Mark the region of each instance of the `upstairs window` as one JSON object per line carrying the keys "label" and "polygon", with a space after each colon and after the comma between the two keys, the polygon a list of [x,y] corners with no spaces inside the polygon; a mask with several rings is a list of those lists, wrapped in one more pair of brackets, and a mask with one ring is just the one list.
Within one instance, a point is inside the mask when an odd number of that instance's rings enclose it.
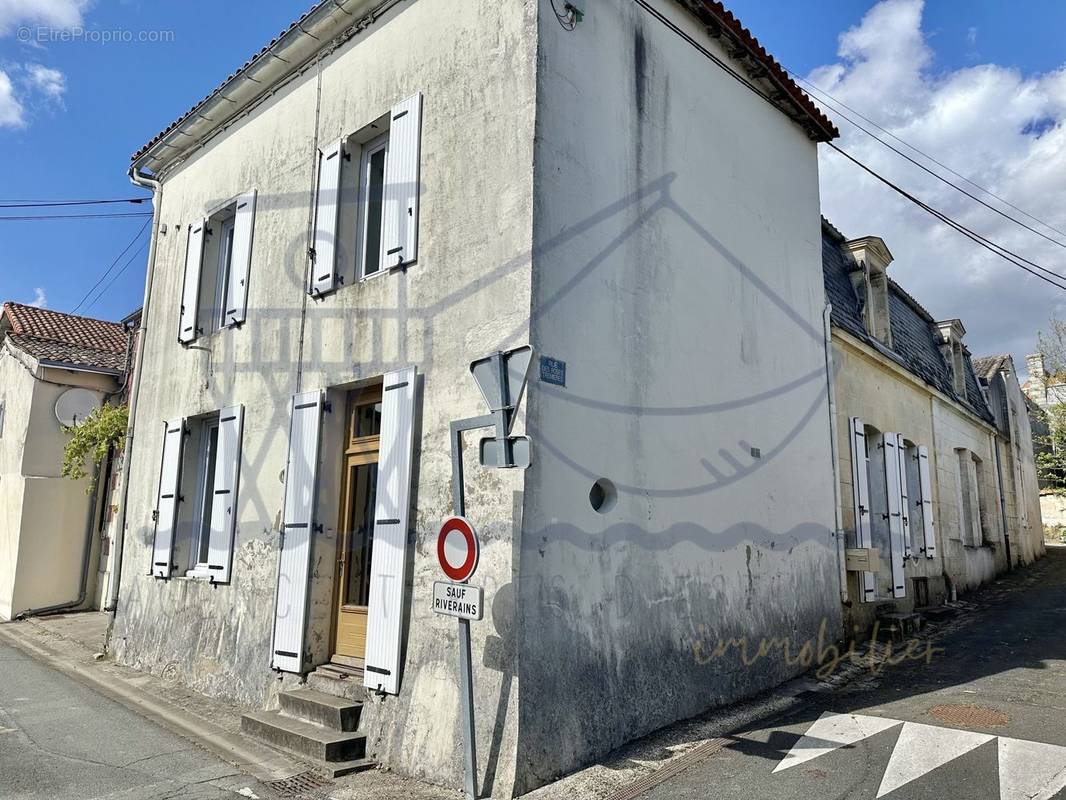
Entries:
{"label": "upstairs window", "polygon": [[320,150],[315,198],[314,235],[307,292],[315,296],[324,295],[347,283],[365,279],[389,270],[406,267],[417,260],[420,151],[422,96],[418,93],[397,104],[386,114],[352,134],[335,141]]}
{"label": "upstairs window", "polygon": [[185,345],[203,335],[241,324],[246,320],[248,290],[256,198],[254,189],[222,207],[210,215],[189,226],[178,338]]}

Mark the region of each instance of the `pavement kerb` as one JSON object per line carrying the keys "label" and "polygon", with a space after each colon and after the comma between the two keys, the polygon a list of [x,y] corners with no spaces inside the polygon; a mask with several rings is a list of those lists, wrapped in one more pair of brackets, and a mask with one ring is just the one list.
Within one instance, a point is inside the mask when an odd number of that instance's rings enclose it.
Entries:
{"label": "pavement kerb", "polygon": [[46,665],[144,717],[210,751],[259,781],[268,782],[290,777],[310,769],[307,765],[289,758],[274,750],[231,733],[162,699],[153,696],[131,685],[113,673],[105,673],[66,654],[56,651],[13,630],[24,623],[0,623],[0,638],[28,656]]}

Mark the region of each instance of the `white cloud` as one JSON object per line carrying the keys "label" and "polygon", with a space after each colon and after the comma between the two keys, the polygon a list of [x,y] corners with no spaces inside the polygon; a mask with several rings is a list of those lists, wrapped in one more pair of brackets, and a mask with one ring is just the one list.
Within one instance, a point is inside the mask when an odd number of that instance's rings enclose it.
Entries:
{"label": "white cloud", "polygon": [[24,109],[15,94],[11,79],[6,72],[0,69],[0,127],[19,128],[25,124]]}
{"label": "white cloud", "polygon": [[12,34],[21,25],[42,25],[68,29],[82,24],[84,11],[89,4],[89,0],[0,0],[0,36]]}
{"label": "white cloud", "polygon": [[38,287],[34,289],[35,297],[33,301],[28,304],[30,307],[43,308],[47,307],[47,299],[43,288]]}
{"label": "white cloud", "polygon": [[[923,0],[883,0],[869,11],[859,25],[841,34],[837,62],[814,69],[809,81],[957,171],[1059,229],[1066,229],[1066,67],[1046,74],[1024,75],[1012,68],[988,63],[935,74],[931,69],[933,53],[921,28]],[[821,155],[822,199],[824,214],[848,236],[882,235],[896,258],[889,272],[937,318],[961,317],[968,330],[966,340],[975,355],[1009,352],[1023,371],[1022,357],[1036,346],[1036,333],[1052,314],[1066,317],[1066,293],[1030,276],[953,232],[825,147]],[[982,207],[909,164],[842,119],[825,104],[843,132],[838,144],[885,176],[975,230],[1035,262],[1066,275],[1066,251]],[[965,184],[966,189],[1065,244],[1065,238]]]}
{"label": "white cloud", "polygon": [[65,76],[61,71],[38,64],[25,64],[28,82],[31,88],[41,93],[47,98],[59,101],[66,89]]}

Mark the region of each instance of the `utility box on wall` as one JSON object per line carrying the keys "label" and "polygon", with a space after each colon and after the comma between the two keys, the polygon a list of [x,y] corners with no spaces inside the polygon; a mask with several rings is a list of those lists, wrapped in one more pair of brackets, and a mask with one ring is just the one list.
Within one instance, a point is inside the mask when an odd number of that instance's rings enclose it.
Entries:
{"label": "utility box on wall", "polygon": [[880,552],[874,548],[847,548],[845,552],[845,562],[847,571],[856,572],[879,572],[881,568],[880,557]]}

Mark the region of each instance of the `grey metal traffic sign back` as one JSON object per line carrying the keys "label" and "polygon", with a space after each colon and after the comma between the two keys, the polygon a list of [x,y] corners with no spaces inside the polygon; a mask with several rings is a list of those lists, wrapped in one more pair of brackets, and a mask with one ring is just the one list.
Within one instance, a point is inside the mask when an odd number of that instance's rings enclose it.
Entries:
{"label": "grey metal traffic sign back", "polygon": [[528,437],[512,437],[510,433],[526,383],[533,353],[531,347],[527,345],[507,351],[501,351],[471,363],[470,369],[491,412],[490,417],[496,429],[495,436],[481,440],[478,457],[482,466],[498,468],[528,468],[531,463],[531,450]]}

